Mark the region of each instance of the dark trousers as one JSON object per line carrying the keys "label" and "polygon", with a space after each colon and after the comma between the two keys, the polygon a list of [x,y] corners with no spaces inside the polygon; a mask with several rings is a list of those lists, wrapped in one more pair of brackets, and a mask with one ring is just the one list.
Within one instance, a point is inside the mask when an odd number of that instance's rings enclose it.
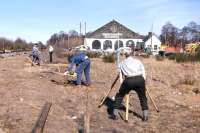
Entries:
{"label": "dark trousers", "polygon": [[53,60],[52,53],[53,55],[53,52],[49,52],[50,62],[51,64]]}
{"label": "dark trousers", "polygon": [[137,94],[139,98],[142,110],[148,110],[148,107],[146,94],[145,81],[143,77],[141,76],[133,76],[135,77],[130,77],[125,79],[122,84],[120,88],[118,93],[116,94],[115,99],[114,105],[114,109],[116,109],[120,108],[122,101],[125,95],[129,93],[132,90],[136,91]]}

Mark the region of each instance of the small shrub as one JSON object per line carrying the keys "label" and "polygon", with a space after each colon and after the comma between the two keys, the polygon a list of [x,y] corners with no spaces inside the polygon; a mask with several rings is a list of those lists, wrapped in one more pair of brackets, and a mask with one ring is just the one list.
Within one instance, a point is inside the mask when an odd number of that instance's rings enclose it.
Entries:
{"label": "small shrub", "polygon": [[200,45],[196,48],[195,52],[196,52],[195,56],[197,61],[200,61]]}
{"label": "small shrub", "polygon": [[88,52],[86,53],[89,58],[99,58],[102,54],[99,52]]}
{"label": "small shrub", "polygon": [[176,54],[172,54],[168,56],[168,59],[171,60],[175,60],[176,58]]}
{"label": "small shrub", "polygon": [[157,55],[155,56],[157,61],[163,61],[164,59],[164,57],[160,55]]}
{"label": "small shrub", "polygon": [[182,80],[181,81],[182,84],[189,85],[195,85],[193,84],[197,81],[191,76],[193,75],[185,75],[184,79]]}
{"label": "small shrub", "polygon": [[190,55],[185,53],[177,53],[175,58],[176,60],[176,62],[186,62],[191,60]]}
{"label": "small shrub", "polygon": [[151,56],[149,54],[143,53],[139,55],[144,58],[149,58]]}
{"label": "small shrub", "polygon": [[193,55],[185,53],[173,53],[175,54],[170,54],[168,57],[169,60],[174,60],[179,63],[183,62],[196,61],[196,57]]}
{"label": "small shrub", "polygon": [[112,63],[115,62],[115,58],[114,54],[108,54],[103,56],[103,61],[108,63]]}

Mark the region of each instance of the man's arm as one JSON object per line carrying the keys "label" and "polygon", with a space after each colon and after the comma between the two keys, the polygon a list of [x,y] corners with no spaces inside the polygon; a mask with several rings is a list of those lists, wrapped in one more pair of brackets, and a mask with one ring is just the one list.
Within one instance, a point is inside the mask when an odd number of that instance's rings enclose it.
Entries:
{"label": "man's arm", "polygon": [[146,80],[146,75],[144,66],[141,62],[141,69],[143,78]]}
{"label": "man's arm", "polygon": [[75,65],[74,61],[75,61],[74,57],[72,57],[71,62],[69,66],[70,67],[67,67],[66,71],[70,71],[68,72],[72,71],[72,70]]}

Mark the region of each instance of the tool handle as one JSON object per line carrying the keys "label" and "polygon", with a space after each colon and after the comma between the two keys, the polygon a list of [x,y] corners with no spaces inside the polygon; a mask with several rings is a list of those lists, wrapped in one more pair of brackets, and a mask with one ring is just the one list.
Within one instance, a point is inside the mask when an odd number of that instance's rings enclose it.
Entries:
{"label": "tool handle", "polygon": [[117,81],[119,77],[119,73],[116,78],[111,86],[111,87],[106,94],[102,99],[99,105],[98,104],[99,109],[103,104],[109,94],[113,88]]}
{"label": "tool handle", "polygon": [[150,99],[153,104],[154,107],[157,112],[160,112],[158,108],[150,94],[148,88],[146,88],[146,91]]}

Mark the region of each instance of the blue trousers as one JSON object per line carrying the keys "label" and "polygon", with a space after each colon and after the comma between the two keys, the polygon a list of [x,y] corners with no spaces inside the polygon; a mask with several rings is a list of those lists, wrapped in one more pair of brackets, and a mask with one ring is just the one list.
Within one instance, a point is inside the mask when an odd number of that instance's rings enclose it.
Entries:
{"label": "blue trousers", "polygon": [[91,60],[87,59],[86,60],[79,64],[76,68],[77,78],[77,82],[76,80],[77,85],[81,85],[82,76],[83,70],[84,72],[85,77],[86,81],[86,84],[90,84],[91,83],[90,76],[90,61]]}
{"label": "blue trousers", "polygon": [[33,57],[32,61],[35,63],[41,64],[40,63],[40,59],[39,55],[34,55],[33,53],[32,57]]}

